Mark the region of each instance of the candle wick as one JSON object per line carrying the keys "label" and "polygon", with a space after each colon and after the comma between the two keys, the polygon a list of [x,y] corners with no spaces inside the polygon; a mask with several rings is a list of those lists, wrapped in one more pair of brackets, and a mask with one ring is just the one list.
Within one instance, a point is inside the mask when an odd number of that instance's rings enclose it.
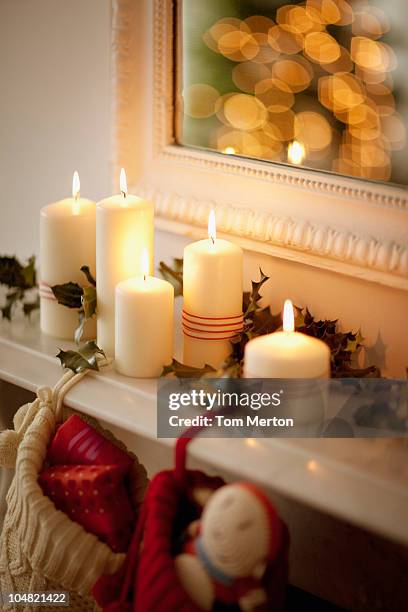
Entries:
{"label": "candle wick", "polygon": [[144,282],[146,282],[146,274],[143,275]]}
{"label": "candle wick", "polygon": [[213,245],[215,245],[215,240],[213,236],[211,236],[211,240]]}
{"label": "candle wick", "polygon": [[122,194],[125,199],[127,197],[127,193],[124,191],[122,191]]}

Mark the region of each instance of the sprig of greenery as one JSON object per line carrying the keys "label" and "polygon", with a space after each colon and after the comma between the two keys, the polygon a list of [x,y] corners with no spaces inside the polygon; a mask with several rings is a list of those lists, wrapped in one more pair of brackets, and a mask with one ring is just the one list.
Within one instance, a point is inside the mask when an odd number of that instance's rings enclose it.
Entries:
{"label": "sprig of greenery", "polygon": [[74,336],[75,341],[78,345],[82,338],[85,324],[96,312],[96,307],[97,303],[96,296],[96,281],[88,266],[82,266],[81,271],[85,276],[90,286],[83,287],[77,283],[72,281],[62,284],[52,286],[51,288],[55,297],[59,303],[66,307],[77,310],[79,317],[79,323]]}
{"label": "sprig of greenery", "polygon": [[[209,376],[216,377],[242,377],[244,353],[247,342],[256,337],[275,332],[282,328],[282,313],[272,313],[269,306],[260,308],[260,301],[262,297],[261,290],[269,279],[260,268],[260,279],[252,282],[252,291],[243,293],[244,330],[231,343],[231,352],[219,371],[214,371],[210,366],[206,366],[202,369],[193,368],[175,361],[163,370],[163,376],[173,375],[180,378]],[[340,332],[338,320],[321,320],[315,319],[308,309],[295,306],[295,329],[307,335],[320,339],[329,345],[331,356],[331,374],[333,378],[352,377],[377,377],[381,376],[380,370],[375,366],[364,368],[355,368],[352,364],[355,356],[363,346],[363,338],[360,331],[356,332]],[[180,264],[176,274],[180,275],[180,268]]]}
{"label": "sprig of greenery", "polygon": [[60,361],[63,367],[71,370],[75,373],[78,373],[88,369],[99,371],[98,359],[106,358],[104,351],[98,347],[95,341],[88,341],[76,351],[71,350],[65,351],[60,349],[58,354],[56,356]]}
{"label": "sprig of greenery", "polygon": [[27,299],[27,294],[37,287],[35,264],[35,256],[30,257],[26,265],[21,264],[17,258],[13,256],[0,256],[0,285],[7,287],[6,300],[5,304],[0,308],[2,317],[10,321],[18,304],[22,304],[24,314],[29,317],[32,312],[39,308],[39,298],[37,293],[34,300]]}

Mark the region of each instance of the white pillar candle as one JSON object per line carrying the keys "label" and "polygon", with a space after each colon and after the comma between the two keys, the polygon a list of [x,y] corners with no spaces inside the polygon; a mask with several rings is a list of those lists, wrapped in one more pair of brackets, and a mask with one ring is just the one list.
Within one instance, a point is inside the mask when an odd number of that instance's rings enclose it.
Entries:
{"label": "white pillar candle", "polygon": [[127,193],[126,177],[122,168],[120,180],[121,195],[116,195],[101,201],[97,204],[96,237],[97,309],[97,343],[108,355],[114,357],[115,342],[115,286],[122,281],[141,274],[141,256],[144,248],[150,253],[150,273],[153,269],[153,262],[154,208],[153,204],[139,197]]}
{"label": "white pillar candle", "polygon": [[173,354],[173,326],[174,292],[173,286],[166,281],[148,275],[149,269],[148,251],[144,251],[143,262],[144,273],[136,277],[123,281],[116,286],[116,303],[115,364],[116,370],[120,373],[130,377],[151,378],[160,376],[164,366],[171,363]]}
{"label": "white pillar candle", "polygon": [[[73,340],[75,330],[78,325],[78,315],[76,310],[71,310],[57,302],[51,290],[51,286],[66,283],[70,281],[78,283],[82,286],[86,285],[86,278],[80,270],[82,266],[88,265],[92,273],[95,274],[95,218],[96,208],[94,202],[80,197],[79,173],[75,172],[73,179],[73,196],[41,208],[40,218],[40,322],[42,333],[60,338]],[[85,324],[84,337],[95,337],[95,324],[92,319]]]}
{"label": "white pillar candle", "polygon": [[294,331],[294,317],[293,306],[290,300],[286,300],[284,307],[283,322],[283,331],[258,337],[248,342],[245,348],[244,363],[244,376],[252,378],[326,378],[330,376],[330,351],[327,344],[318,339]]}
{"label": "white pillar candle", "polygon": [[199,368],[207,364],[218,369],[231,351],[231,340],[242,330],[243,322],[242,306],[243,292],[243,253],[241,248],[228,241],[216,238],[215,216],[212,210],[209,217],[208,238],[188,245],[184,250],[183,285],[184,302],[183,307],[184,363]]}

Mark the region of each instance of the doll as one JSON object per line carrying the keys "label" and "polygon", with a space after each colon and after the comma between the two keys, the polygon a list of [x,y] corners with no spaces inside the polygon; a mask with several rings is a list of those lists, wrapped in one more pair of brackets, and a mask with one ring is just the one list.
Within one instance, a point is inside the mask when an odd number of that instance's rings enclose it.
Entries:
{"label": "doll", "polygon": [[267,596],[262,584],[262,578],[268,564],[274,560],[280,547],[282,536],[282,524],[272,504],[263,492],[253,484],[241,482],[223,486],[212,494],[205,506],[201,519],[190,524],[187,530],[188,538],[181,553],[175,559],[176,570],[183,588],[198,607],[204,610],[211,610],[216,601],[227,605],[238,604],[241,610],[249,612],[266,603]]}

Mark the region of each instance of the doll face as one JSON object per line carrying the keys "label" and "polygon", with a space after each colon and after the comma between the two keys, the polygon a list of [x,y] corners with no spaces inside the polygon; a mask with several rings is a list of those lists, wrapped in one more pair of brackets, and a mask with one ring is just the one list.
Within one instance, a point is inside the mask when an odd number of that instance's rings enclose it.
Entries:
{"label": "doll face", "polygon": [[203,512],[201,523],[201,531],[203,543],[207,554],[213,564],[229,576],[238,577],[252,575],[255,569],[266,560],[269,548],[270,529],[266,512],[260,501],[249,491],[238,485],[228,485],[219,489],[212,495]]}

